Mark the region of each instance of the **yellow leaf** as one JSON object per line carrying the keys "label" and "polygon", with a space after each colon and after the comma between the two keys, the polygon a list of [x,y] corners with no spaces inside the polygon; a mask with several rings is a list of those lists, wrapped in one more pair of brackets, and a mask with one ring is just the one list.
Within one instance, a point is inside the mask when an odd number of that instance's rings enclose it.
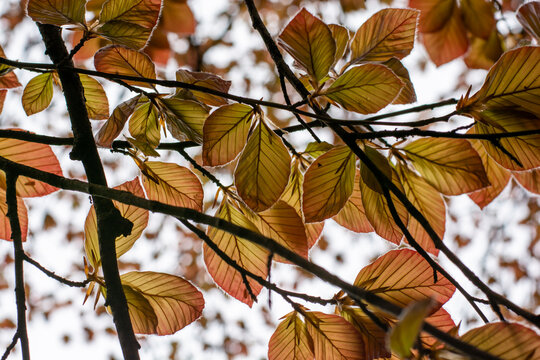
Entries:
{"label": "yellow leaf", "polygon": [[446,195],[458,195],[471,192],[490,185],[481,160],[478,154],[467,140],[461,139],[448,139],[438,138],[430,139],[424,138],[415,141],[407,145],[404,149],[414,166],[427,182],[439,191]]}
{"label": "yellow leaf", "polygon": [[[422,214],[440,238],[442,239],[445,231],[446,209],[445,203],[440,193],[430,185],[421,177],[417,175],[405,166],[398,166],[398,172],[406,195],[409,200]],[[437,256],[439,251],[435,246],[433,241],[424,228],[415,218],[411,216],[408,225],[408,229],[412,236],[423,249]]]}
{"label": "yellow leaf", "polygon": [[403,310],[398,323],[394,326],[389,334],[389,345],[392,352],[403,358],[409,358],[412,354],[411,349],[416,341],[420,332],[424,320],[433,306],[432,300],[428,298],[421,301],[412,303]]}
{"label": "yellow leaf", "polygon": [[334,24],[329,24],[328,26],[331,31],[333,37],[336,44],[336,50],[333,65],[335,65],[345,54],[348,48],[348,44],[350,39],[350,32],[347,28],[340,25]]}
{"label": "yellow leaf", "polygon": [[[383,156],[380,152],[373,148],[366,146],[364,150],[367,157],[371,160],[378,170],[382,172],[386,178],[391,179],[393,171],[391,166],[387,158]],[[380,181],[370,169],[362,163],[362,165],[360,169],[360,173],[362,182],[372,190],[382,194],[384,189],[381,186]]]}
{"label": "yellow leaf", "polygon": [[108,0],[103,5],[99,17],[100,24],[104,24],[108,22],[119,21],[125,22],[131,24],[136,24],[145,28],[151,29],[156,25],[162,2],[161,0]]}
{"label": "yellow leaf", "polygon": [[304,177],[302,207],[306,222],[316,222],[324,220],[337,214],[344,206],[353,191],[355,172],[355,167],[356,157],[348,147],[344,146],[340,146],[331,150],[317,158],[310,166],[307,170]]}
{"label": "yellow leaf", "polygon": [[96,136],[96,144],[103,147],[111,147],[112,143],[122,131],[127,120],[131,115],[141,100],[141,94],[134,97],[119,104],[113,111],[111,115],[99,130]]}
{"label": "yellow leaf", "polygon": [[[305,227],[301,218],[293,207],[282,201],[279,201],[270,208],[257,214],[245,211],[245,216],[256,226],[260,233],[272,239],[292,251],[305,258],[308,258],[308,246]],[[288,261],[278,256],[274,260],[282,262],[289,263]]]}
{"label": "yellow leaf", "polygon": [[135,109],[129,121],[129,132],[136,140],[149,145],[152,149],[156,148],[159,144],[161,137],[160,130],[160,126],[158,118],[159,114],[155,106],[149,101],[144,102]]}
{"label": "yellow leaf", "polygon": [[[216,245],[220,249],[240,266],[245,269],[258,276],[265,279],[267,276],[267,271],[268,251],[261,247],[245,239],[233,235],[224,231],[209,227],[207,233],[208,236]],[[208,271],[217,285],[230,295],[251,307],[254,301],[248,290],[241,274],[235,269],[228,264],[206,244],[203,245],[204,259]],[[215,215],[220,218],[251,230],[257,232],[256,227],[236,208],[226,201],[224,201]],[[262,285],[246,275],[247,281],[253,295],[256,296],[261,292]]]}
{"label": "yellow leaf", "polygon": [[352,194],[345,204],[342,210],[336,215],[332,219],[344,227],[352,231],[360,233],[365,233],[374,231],[366,215],[362,200],[360,188],[360,172],[357,170]]}
{"label": "yellow leaf", "polygon": [[[150,58],[144,53],[130,49],[126,47],[118,45],[112,45],[101,49],[94,55],[94,65],[96,70],[107,73],[154,79],[156,78],[154,65]],[[139,86],[152,87],[150,84],[137,81],[126,81],[126,83]]]}
{"label": "yellow leaf", "polygon": [[[203,72],[194,72],[187,70],[181,69],[176,71],[176,80],[182,82],[212,89],[227,93],[231,85],[232,82],[224,80],[215,74]],[[227,99],[223,98],[219,96],[193,90],[181,89],[178,93],[188,92],[198,100],[210,106],[219,106],[227,104]]]}
{"label": "yellow leaf", "polygon": [[107,97],[105,92],[102,86],[98,81],[93,78],[89,76],[84,74],[80,74],[79,77],[84,90],[84,96],[85,100],[89,118],[99,120],[107,119],[109,116],[109,105]]}
{"label": "yellow leaf", "polygon": [[331,359],[350,360],[364,360],[365,358],[363,339],[353,326],[342,317],[337,315],[326,314],[319,312],[308,312],[306,322],[308,332],[313,340],[315,360],[327,360]]}
{"label": "yellow leaf", "polygon": [[285,318],[278,326],[270,339],[268,347],[268,360],[312,360],[314,356],[313,353],[313,343],[311,338],[307,331],[306,325],[298,316],[296,312],[293,312],[288,315]]}
{"label": "yellow leaf", "polygon": [[123,284],[123,288],[127,303],[131,322],[133,327],[133,331],[138,334],[152,334],[156,332],[156,328],[158,324],[158,319],[152,307],[147,299],[140,293],[128,285]]}
{"label": "yellow leaf", "polygon": [[[505,168],[514,171],[521,171],[535,168],[540,166],[540,135],[527,135],[529,136],[507,137],[498,139],[498,147],[489,141],[482,141],[482,144],[491,158]],[[476,122],[471,132],[478,134],[493,134],[533,130],[540,131],[540,117],[527,112],[521,111],[514,109],[495,109],[491,110],[486,110],[480,113],[480,121]]]}
{"label": "yellow leaf", "polygon": [[386,61],[393,57],[401,59],[409,54],[414,45],[415,34],[419,11],[410,9],[383,9],[378,12],[368,19],[357,31],[351,42],[351,58],[353,63],[373,61]]}
{"label": "yellow leaf", "polygon": [[380,296],[389,301],[399,306],[404,307],[415,301],[420,301],[429,298],[433,298],[440,306],[448,301],[455,291],[455,287],[451,284],[449,280],[439,274],[437,283],[434,282],[433,273],[433,268],[420,254],[415,251],[407,249],[389,251],[380,257],[371,264],[365,267],[360,271],[355,280],[354,285],[359,286],[367,290],[375,292]]}
{"label": "yellow leaf", "polygon": [[[403,236],[402,231],[396,223],[393,217],[386,199],[382,193],[371,189],[363,180],[361,176],[359,182],[359,186],[361,194],[362,203],[365,210],[365,214],[376,233],[383,238],[396,244],[400,243]],[[391,193],[391,198],[399,217],[406,227],[408,223],[408,212],[404,205],[398,200],[395,194]],[[391,169],[391,178],[393,183],[403,192],[403,187],[399,180],[395,170]],[[365,166],[362,162],[361,169]]]}
{"label": "yellow leaf", "polygon": [[201,143],[203,139],[203,126],[209,112],[200,103],[190,100],[184,100],[173,98],[167,98],[165,99],[156,99],[161,108],[161,113],[164,115],[168,130],[175,139],[182,141],[190,140],[199,143]]}
{"label": "yellow leaf", "polygon": [[24,89],[22,97],[22,105],[27,115],[31,115],[42,111],[48,107],[52,99],[53,93],[53,77],[52,73],[45,73],[36,76],[29,81]]}
{"label": "yellow leaf", "polygon": [[482,161],[490,185],[467,195],[482,209],[494,200],[508,184],[511,175],[509,171],[505,169],[501,166],[489,156],[484,147],[481,140],[469,140],[475,150],[479,155]]}
{"label": "yellow leaf", "polygon": [[540,336],[530,329],[522,325],[514,323],[509,323],[500,322],[496,323],[492,323],[470,330],[461,337],[462,340],[476,347],[504,360],[536,360],[540,359]]}
{"label": "yellow leaf", "polygon": [[[2,188],[0,188],[0,239],[11,241],[11,236],[12,236],[10,219],[7,217],[8,208],[6,200],[6,191]],[[17,197],[17,214],[19,221],[22,241],[26,241],[28,230],[28,220],[27,209],[25,204],[22,198]]]}
{"label": "yellow leaf", "polygon": [[49,0],[45,1],[41,0],[28,0],[27,13],[34,21],[42,23],[60,26],[68,24],[76,24],[85,26],[85,8],[86,0]]}
{"label": "yellow leaf", "polygon": [[113,21],[102,25],[99,29],[98,35],[118,45],[122,45],[135,50],[138,50],[145,47],[152,32],[152,30],[141,26],[135,23],[119,22]]}
{"label": "yellow leaf", "polygon": [[144,163],[144,165],[152,175],[152,180],[143,174],[143,185],[147,193],[148,199],[165,203],[170,205],[190,208],[196,210],[201,211],[204,196],[202,186],[196,175],[189,169],[172,163],[154,162],[149,161]]}
{"label": "yellow leaf", "polygon": [[286,148],[280,138],[272,131],[268,127],[262,119],[249,138],[246,146],[239,159],[234,175],[235,183],[238,193],[247,205],[256,212],[266,210],[278,200],[285,189],[289,180],[291,158]]}
{"label": "yellow leaf", "polygon": [[223,106],[217,109],[206,119],[203,129],[203,144],[202,149],[203,164],[206,166],[216,166],[223,165],[231,161],[241,152],[245,145],[252,122],[254,112],[252,107],[245,105],[237,103]]}
{"label": "yellow leaf", "polygon": [[376,64],[367,64],[352,68],[339,77],[323,94],[328,98],[336,102],[347,110],[354,111],[363,114],[375,113],[391,103],[398,95],[404,84],[390,69],[385,66]]}
{"label": "yellow leaf", "polygon": [[314,142],[308,143],[304,152],[305,154],[309,154],[311,157],[316,158],[322,155],[330,150],[334,147],[333,145],[323,141],[321,142]]}
{"label": "yellow leaf", "polygon": [[333,38],[330,29],[326,24],[303,8],[300,12],[292,19],[279,36],[278,43],[296,60],[296,64],[310,75],[313,80],[317,83],[327,75],[330,68],[333,64],[336,51],[336,43]]}
{"label": "yellow leaf", "polygon": [[[204,301],[202,293],[188,281],[180,277],[163,273],[151,272],[129,272],[121,276],[122,285],[129,287],[139,295],[142,295],[151,307],[157,321],[157,326],[151,331],[136,331],[139,333],[153,333],[159,335],[168,335],[173,334],[199,318],[204,307]],[[132,306],[129,306],[130,314],[133,318],[132,311]],[[150,328],[144,327],[140,330],[150,330]],[[146,315],[146,306],[143,311]]]}
{"label": "yellow leaf", "polygon": [[[124,204],[113,200],[113,203],[123,217],[127,219],[133,223],[133,227],[130,235],[126,236],[121,235],[116,238],[115,242],[116,254],[117,258],[126,253],[133,246],[135,242],[142,234],[147,225],[149,216],[149,211],[135,206]],[[93,267],[97,269],[100,262],[100,256],[98,235],[97,220],[94,206],[92,206],[87,216],[84,229],[85,233],[85,251],[88,259]],[[144,193],[138,178],[136,178],[119,186],[115,187],[115,189],[127,191],[139,197],[144,197]]]}

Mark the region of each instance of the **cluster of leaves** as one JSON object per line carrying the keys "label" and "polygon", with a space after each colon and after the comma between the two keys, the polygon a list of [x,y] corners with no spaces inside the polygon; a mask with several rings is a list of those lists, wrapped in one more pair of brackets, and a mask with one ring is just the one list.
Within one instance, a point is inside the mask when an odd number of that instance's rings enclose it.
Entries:
{"label": "cluster of leaves", "polygon": [[[325,359],[329,358],[366,359],[413,356],[414,347],[439,358],[451,358],[458,351],[421,332],[422,320],[456,336],[457,327],[442,306],[453,295],[457,284],[435,271],[426,258],[401,243],[405,241],[437,256],[445,232],[446,206],[443,196],[467,195],[481,207],[486,206],[502,191],[512,176],[531,192],[539,194],[537,177],[540,164],[540,47],[524,46],[505,52],[495,25],[492,1],[413,1],[409,5],[419,9],[385,9],[376,13],[354,32],[340,25],[326,23],[302,8],[279,35],[278,43],[295,61],[302,82],[311,94],[305,101],[313,110],[333,106],[360,114],[373,114],[391,104],[411,104],[417,99],[408,71],[400,61],[413,50],[417,23],[430,58],[439,66],[471,50],[465,61],[472,67],[491,68],[482,87],[474,95],[464,94],[453,114],[467,116],[473,121],[468,132],[475,140],[460,138],[427,138],[395,143],[361,140],[365,131],[353,128],[349,134],[377,169],[359,160],[352,146],[315,141],[298,153],[258,105],[227,101],[230,83],[214,74],[179,69],[174,85],[185,87],[172,94],[159,92],[154,62],[142,51],[157,23],[162,5],[160,0],[107,1],[29,0],[27,13],[35,21],[59,26],[68,25],[83,33],[76,49],[84,49],[89,39],[98,38],[113,42],[93,54],[96,75],[111,79],[137,93],[110,112],[108,98],[98,79],[80,73],[89,118],[105,121],[96,135],[96,144],[109,148],[128,122],[130,149],[127,153],[141,170],[141,176],[116,187],[134,195],[170,205],[203,211],[203,191],[200,180],[190,169],[171,163],[148,161],[148,157],[157,157],[162,132],[180,140],[202,144],[202,166],[213,167],[235,164],[232,186],[220,186],[221,202],[214,216],[269,238],[304,258],[319,238],[327,218],[358,234],[372,232],[402,248],[386,253],[360,271],[353,284],[405,309],[398,319],[369,305],[357,303],[341,292],[334,296],[335,314],[324,314],[298,305],[279,325],[269,342],[269,359]],[[182,277],[152,272],[128,272],[121,276],[134,331],[143,334],[172,334],[200,317],[204,306],[203,294]],[[273,262],[291,262],[243,237],[209,226],[203,248],[205,265],[216,284],[231,296],[251,306],[263,288]],[[460,336],[461,340],[504,359],[525,359],[538,357],[540,337],[525,326],[503,322],[485,325]],[[61,175],[59,163],[48,146],[3,139],[0,143],[0,155],[16,162]],[[102,276],[96,213],[92,207],[85,222],[85,250],[89,265],[85,267],[89,281],[87,298],[98,285],[100,294],[107,296]],[[53,83],[60,83],[55,69],[33,77],[23,90],[22,103],[28,116],[47,109],[52,99]],[[147,227],[149,211],[130,205],[115,203],[122,216],[134,223],[131,234],[115,239],[118,258],[129,250]],[[18,197],[43,196],[57,189],[22,177],[17,184]],[[538,36],[538,1],[520,8],[520,19],[533,36]],[[9,67],[2,64],[0,81],[3,98],[7,89],[20,85]],[[1,190],[2,238],[9,239],[11,233]],[[99,17],[87,23],[86,8],[99,9]],[[21,199],[19,214],[26,235],[26,211]],[[411,206],[420,211],[424,221],[410,215]],[[387,182],[398,190],[389,194]],[[424,223],[431,225],[435,239]],[[409,203],[399,200],[402,193]]]}

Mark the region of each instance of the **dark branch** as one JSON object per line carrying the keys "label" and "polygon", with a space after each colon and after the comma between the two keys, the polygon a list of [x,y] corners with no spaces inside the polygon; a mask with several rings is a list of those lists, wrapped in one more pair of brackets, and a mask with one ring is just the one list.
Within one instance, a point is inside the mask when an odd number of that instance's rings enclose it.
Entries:
{"label": "dark branch", "polygon": [[41,271],[49,277],[63,284],[67,285],[71,287],[77,287],[84,288],[90,281],[91,280],[86,280],[81,282],[77,282],[69,280],[57,275],[53,272],[47,269],[26,254],[24,254],[24,260],[31,264]]}

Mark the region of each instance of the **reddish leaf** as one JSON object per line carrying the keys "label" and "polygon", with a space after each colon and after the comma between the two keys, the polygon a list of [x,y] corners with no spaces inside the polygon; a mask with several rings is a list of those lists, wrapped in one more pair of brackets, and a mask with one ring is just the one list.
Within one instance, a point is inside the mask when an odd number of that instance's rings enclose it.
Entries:
{"label": "reddish leaf", "polygon": [[293,312],[288,315],[285,318],[278,326],[270,339],[268,347],[268,356],[269,360],[312,360],[314,356],[313,353],[313,342],[309,334],[308,334],[306,325],[298,316],[296,312]]}
{"label": "reddish leaf", "polygon": [[[209,237],[226,255],[237,263],[241,267],[262,278],[266,278],[267,272],[268,251],[261,247],[245,239],[237,237],[228,233],[209,226],[207,233]],[[251,296],[242,276],[239,272],[229,265],[218,255],[205,244],[203,246],[204,256],[204,260],[209,273],[217,284],[230,295],[251,307],[254,300]],[[257,232],[256,227],[236,208],[226,201],[225,201],[215,215],[220,218],[251,230]],[[262,289],[262,285],[246,275],[246,279],[253,295],[257,296]]]}
{"label": "reddish leaf", "polygon": [[495,27],[496,23],[494,16],[494,6],[492,2],[487,0],[460,0],[461,8],[463,16],[463,20],[466,27],[475,36],[486,39],[489,37]]}
{"label": "reddish leaf", "polygon": [[2,113],[6,97],[7,93],[7,90],[1,89],[0,90],[0,114]]}
{"label": "reddish leaf", "polygon": [[328,72],[334,61],[334,56],[336,52],[336,45],[329,27],[319,19],[311,14],[306,9],[302,8],[300,12],[292,19],[280,35],[278,41],[281,46],[296,60],[296,64],[302,69],[306,71],[316,83],[327,76]]}
{"label": "reddish leaf", "polygon": [[521,24],[526,31],[534,38],[538,41],[540,41],[540,1],[532,1],[524,4],[520,6],[518,10],[516,15],[517,19]]}
{"label": "reddish leaf", "polygon": [[540,195],[540,169],[539,168],[528,171],[522,172],[512,172],[517,181],[526,189],[531,192],[535,194]]}
{"label": "reddish leaf", "polygon": [[[227,94],[232,82],[224,80],[220,77],[214,74],[202,72],[194,72],[187,70],[181,69],[176,72],[176,77],[177,81],[185,82],[186,83],[204,87],[222,92]],[[182,89],[178,91],[178,95],[185,95],[189,99],[188,94],[195,97],[198,100],[208,105],[215,106],[219,106],[227,104],[228,100],[219,96],[193,90]]]}
{"label": "reddish leaf", "polygon": [[445,304],[455,292],[455,288],[448,279],[439,274],[437,283],[434,282],[433,273],[433,269],[425,259],[420,254],[415,251],[407,249],[389,251],[380,257],[373,263],[365,267],[360,271],[355,280],[354,285],[359,286],[367,290],[376,292],[380,296],[400,306],[404,307],[414,301],[420,301],[431,297],[435,299],[439,305]]}
{"label": "reddish leaf", "polygon": [[489,69],[499,58],[504,53],[503,46],[504,46],[502,37],[495,28],[487,39],[488,40],[476,37],[473,37],[471,41],[471,46],[464,59],[466,65],[470,68]]}
{"label": "reddish leaf", "polygon": [[190,208],[196,210],[201,211],[204,196],[202,186],[196,175],[189,169],[172,163],[154,162],[144,162],[147,173],[151,175],[151,179],[144,173],[143,180],[143,185],[147,193],[148,199],[165,203],[170,205]]}
{"label": "reddish leaf", "polygon": [[[96,70],[107,73],[154,79],[156,78],[154,65],[149,57],[145,54],[128,48],[123,46],[115,45],[104,47],[94,55],[94,65]],[[139,86],[152,87],[150,84],[137,81],[125,81],[127,83]]]}
{"label": "reddish leaf", "polygon": [[[441,308],[426,318],[425,321],[431,325],[446,333],[451,334],[452,330],[456,330],[456,325],[449,313],[443,308]],[[436,346],[437,348],[442,347],[442,345],[439,340],[426,332],[422,332],[420,336],[421,341],[428,347]]]}
{"label": "reddish leaf", "polygon": [[[58,175],[62,176],[62,171],[58,160],[50,146],[37,143],[33,143],[15,139],[0,138],[0,155],[14,162]],[[17,195],[21,197],[37,197],[46,195],[58,190],[58,189],[50,185],[20,175],[17,181]],[[4,172],[0,170],[0,187],[6,190],[6,176]]]}
{"label": "reddish leaf", "polygon": [[[8,207],[6,201],[6,193],[4,188],[0,188],[0,239],[11,241],[11,235],[12,237],[10,220],[7,215]],[[22,241],[26,241],[27,237],[28,229],[28,220],[27,209],[25,204],[22,198],[17,197],[17,213],[20,225],[21,235]]]}
{"label": "reddish leaf", "polygon": [[122,131],[127,120],[131,115],[141,100],[141,95],[137,95],[137,96],[119,104],[114,110],[110,117],[101,127],[96,136],[96,141],[97,145],[105,147],[111,147],[112,143]]}
{"label": "reddish leaf", "polygon": [[449,20],[452,15],[453,10],[456,6],[455,0],[409,0],[409,7],[418,9],[420,10],[419,25],[419,30],[424,33],[436,32],[442,29]]}
{"label": "reddish leaf", "polygon": [[175,33],[182,36],[190,35],[195,33],[196,23],[194,16],[188,4],[183,0],[166,0],[161,15],[160,23],[162,23],[165,31]]}
{"label": "reddish leaf", "polygon": [[342,226],[352,231],[360,233],[365,233],[374,231],[374,230],[366,216],[364,207],[362,202],[362,198],[360,188],[360,173],[357,169],[356,173],[352,195],[349,198],[340,212],[332,218],[335,221]]}

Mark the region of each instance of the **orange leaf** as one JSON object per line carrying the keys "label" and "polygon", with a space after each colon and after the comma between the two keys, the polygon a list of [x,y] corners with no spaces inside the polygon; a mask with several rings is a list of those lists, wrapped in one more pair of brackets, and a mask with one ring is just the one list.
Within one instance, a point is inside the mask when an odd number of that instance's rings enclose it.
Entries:
{"label": "orange leaf", "polygon": [[337,315],[326,314],[319,312],[308,312],[306,322],[308,332],[313,340],[315,360],[322,360],[338,359],[347,360],[364,360],[365,358],[363,339],[353,326],[342,317]]}
{"label": "orange leaf", "polygon": [[540,195],[540,169],[533,169],[533,170],[522,172],[512,172],[517,181],[526,189],[531,192],[535,194]]}
{"label": "orange leaf", "polygon": [[530,329],[520,324],[499,322],[497,323],[491,323],[471,330],[461,336],[461,340],[466,342],[476,347],[504,360],[536,360],[540,359],[540,336]]}
{"label": "orange leaf", "polygon": [[[209,227],[207,231],[208,236],[226,255],[237,263],[241,267],[262,278],[267,278],[267,271],[268,251],[261,247],[245,239],[233,235],[224,231]],[[204,259],[208,271],[217,285],[230,295],[251,307],[254,301],[248,290],[241,274],[235,269],[229,265],[218,255],[205,244],[203,245]],[[245,215],[227,201],[224,201],[215,215],[220,218],[251,230],[257,232],[256,227],[247,219]],[[247,281],[249,284],[252,294],[256,296],[261,292],[262,285],[246,275]]]}
{"label": "orange leaf", "polygon": [[161,15],[160,24],[163,24],[164,30],[168,32],[172,32],[182,36],[190,35],[195,33],[196,21],[189,5],[183,0],[166,0]]}
{"label": "orange leaf", "polygon": [[419,25],[419,30],[424,33],[435,32],[440,30],[448,21],[452,15],[453,10],[456,6],[455,0],[409,0],[409,7],[418,9],[420,10]]}
{"label": "orange leaf", "polygon": [[[226,93],[227,94],[232,82],[224,80],[215,74],[203,72],[194,72],[187,70],[181,69],[176,72],[176,79],[179,81],[194,85],[201,86]],[[180,95],[186,93],[190,94],[200,101],[208,105],[215,106],[219,106],[227,104],[228,100],[219,96],[193,90],[180,89],[178,93]]]}
{"label": "orange leaf", "polygon": [[41,0],[28,0],[27,13],[34,21],[46,24],[50,24],[60,26],[68,24],[78,24],[85,27],[85,8],[86,0],[49,0],[45,1]]}
{"label": "orange leaf", "polygon": [[[426,318],[425,321],[431,325],[446,333],[450,333],[452,330],[456,329],[456,325],[449,313],[443,308],[441,308]],[[439,340],[426,332],[422,332],[420,336],[421,341],[428,347],[431,347],[435,345],[439,347],[443,346],[439,343]]]}
{"label": "orange leaf", "polygon": [[304,177],[302,207],[306,222],[316,222],[324,220],[337,214],[344,206],[353,191],[354,183],[356,157],[348,147],[344,146],[340,146],[329,151],[317,158],[310,166],[307,170]]}
{"label": "orange leaf", "polygon": [[496,23],[494,16],[494,6],[492,2],[485,0],[460,0],[462,14],[464,23],[467,29],[474,35],[481,38],[487,39],[490,35],[495,27]]}
{"label": "orange leaf", "polygon": [[439,305],[446,303],[455,292],[455,288],[448,279],[439,274],[437,283],[434,283],[433,274],[433,269],[425,259],[420,254],[415,251],[407,249],[389,251],[380,257],[373,263],[365,267],[360,271],[355,280],[354,285],[359,286],[367,290],[375,292],[380,296],[397,305],[404,307],[414,301],[420,301],[427,298],[434,298]]}
{"label": "orange leaf", "polygon": [[[439,237],[442,239],[445,231],[446,209],[445,203],[440,193],[422,178],[411,171],[405,166],[399,166],[398,170],[405,193],[410,202],[420,211]],[[434,243],[423,227],[415,218],[411,216],[409,221],[408,228],[412,236],[423,249],[437,256],[439,251],[436,247]]]}
{"label": "orange leaf", "polygon": [[80,74],[79,77],[84,90],[84,96],[88,113],[88,117],[91,119],[101,120],[109,118],[109,106],[107,97],[105,92],[102,86],[98,81],[93,78],[89,76],[84,74]]}
{"label": "orange leaf", "polygon": [[[131,317],[134,324],[134,330],[136,333],[147,334],[168,335],[173,334],[194,321],[201,316],[204,305],[204,299],[202,293],[188,281],[180,277],[163,273],[151,272],[129,272],[121,276],[121,280],[124,287],[128,287],[146,300],[150,308],[145,306],[142,312],[138,306],[139,300],[138,303],[128,302]],[[150,309],[151,309],[155,317],[157,324],[151,321],[149,325],[143,322],[147,317]],[[142,326],[138,327],[140,320],[143,320]],[[150,315],[152,321],[155,318]]]}
{"label": "orange leaf", "polygon": [[45,73],[36,76],[29,81],[23,91],[22,102],[23,107],[27,115],[32,115],[40,112],[46,109],[49,105],[52,99],[53,93],[53,73]]}
{"label": "orange leaf", "polygon": [[2,113],[5,101],[7,95],[7,91],[8,90],[0,89],[0,114]]}
{"label": "orange leaf", "polygon": [[[282,201],[279,201],[270,208],[257,214],[254,213],[244,212],[247,217],[257,228],[261,234],[271,238],[280,244],[292,251],[305,258],[308,258],[308,246],[305,226],[301,218],[293,207]],[[290,263],[279,256],[274,259],[281,262]]]}
{"label": "orange leaf", "polygon": [[[12,236],[10,220],[7,215],[8,207],[6,201],[6,191],[2,188],[0,191],[0,239],[11,241],[11,234]],[[21,237],[22,241],[26,241],[28,230],[28,220],[27,209],[24,202],[22,198],[17,197],[17,213],[20,225]]]}
{"label": "orange leaf", "polygon": [[489,181],[485,172],[481,159],[478,154],[467,140],[461,139],[448,139],[438,138],[430,139],[424,138],[415,141],[407,145],[404,149],[414,166],[427,182],[442,193],[446,195],[458,195],[474,191],[480,189],[489,185]]}
{"label": "orange leaf", "polygon": [[540,1],[532,1],[524,4],[520,6],[518,10],[516,15],[517,19],[521,24],[526,31],[534,38],[536,38],[537,42],[540,41]]}
{"label": "orange leaf", "polygon": [[347,110],[354,111],[363,114],[368,114],[377,112],[392,102],[398,95],[404,84],[390,69],[383,65],[375,64],[367,64],[352,68],[337,78],[335,82],[323,93],[327,98],[336,102]]}
{"label": "orange leaf", "polygon": [[[101,49],[94,55],[94,65],[96,70],[107,73],[155,79],[156,77],[154,65],[151,60],[146,54],[118,45],[112,45]],[[139,86],[152,87],[150,84],[137,81],[125,81],[127,83]]]}
{"label": "orange leaf", "polygon": [[[149,216],[149,211],[135,206],[125,204],[117,201],[113,201],[114,206],[118,209],[122,217],[126,218],[134,224],[130,235],[126,236],[121,235],[116,238],[115,242],[116,254],[117,258],[126,253],[133,246],[135,242],[142,234],[147,225]],[[86,255],[93,267],[97,269],[100,263],[100,255],[97,222],[94,206],[92,206],[87,216],[85,223],[85,243],[84,243]],[[144,192],[137,177],[114,188],[116,189],[127,191],[139,197],[144,197]]]}
{"label": "orange leaf", "polygon": [[307,331],[306,325],[298,316],[296,311],[287,315],[283,321],[278,326],[270,339],[268,347],[268,356],[269,360],[312,360],[314,356],[313,353],[313,343],[311,338]]}
{"label": "orange leaf", "polygon": [[336,52],[336,44],[329,28],[326,24],[303,8],[302,8],[298,14],[290,21],[278,38],[278,43],[296,60],[296,64],[302,69],[306,71],[316,83],[327,76],[328,72],[334,61],[334,56]]}
{"label": "orange leaf", "polygon": [[[50,146],[42,144],[28,142],[16,139],[0,138],[0,155],[14,162],[58,175],[62,176],[62,171],[58,160]],[[41,182],[26,177],[20,176],[17,181],[17,196],[24,197],[39,197],[49,194],[58,190],[57,188]],[[6,190],[6,176],[4,172],[0,170],[0,187]]]}
{"label": "orange leaf", "polygon": [[413,48],[417,21],[420,11],[408,9],[383,9],[378,12],[368,19],[357,31],[351,43],[351,58],[353,63],[373,61],[386,61],[393,57],[400,59],[408,55]]}
{"label": "orange leaf", "polygon": [[335,221],[342,226],[352,231],[360,233],[365,233],[374,231],[374,230],[366,216],[364,207],[362,202],[362,198],[360,188],[360,172],[356,169],[356,173],[352,195],[351,195],[340,212],[332,218]]}
{"label": "orange leaf", "polygon": [[254,112],[252,107],[245,105],[237,103],[223,106],[215,110],[205,121],[203,131],[203,165],[208,166],[214,166],[223,165],[231,161],[241,152],[245,145],[252,122]]}
{"label": "orange leaf", "polygon": [[482,209],[494,200],[501,192],[505,188],[509,181],[511,176],[509,172],[501,166],[489,156],[484,147],[481,140],[469,140],[475,150],[479,155],[482,161],[490,185],[467,195]]}
{"label": "orange leaf", "polygon": [[144,162],[144,166],[152,176],[152,180],[144,174],[143,179],[143,185],[147,193],[148,199],[165,203],[170,205],[190,208],[196,210],[201,211],[204,196],[202,186],[196,175],[189,169],[172,163],[154,162]]}
{"label": "orange leaf", "polygon": [[96,144],[105,147],[111,147],[112,143],[122,131],[127,120],[131,115],[141,100],[141,94],[134,97],[119,104],[114,110],[110,117],[101,127],[96,136]]}
{"label": "orange leaf", "polygon": [[[13,68],[7,65],[0,64],[0,89],[8,89],[17,87],[21,86],[18,80],[16,75],[12,72]],[[2,47],[0,45],[0,57],[7,58],[7,57]]]}
{"label": "orange leaf", "polygon": [[239,195],[250,208],[257,212],[265,210],[274,204],[280,197],[287,185],[290,172],[290,166],[291,158],[281,139],[261,120],[249,138],[246,146],[239,159],[234,175],[235,184]]}
{"label": "orange leaf", "polygon": [[466,66],[470,68],[489,69],[499,58],[503,53],[503,39],[495,28],[487,39],[475,37],[471,38],[471,46],[464,59]]}

